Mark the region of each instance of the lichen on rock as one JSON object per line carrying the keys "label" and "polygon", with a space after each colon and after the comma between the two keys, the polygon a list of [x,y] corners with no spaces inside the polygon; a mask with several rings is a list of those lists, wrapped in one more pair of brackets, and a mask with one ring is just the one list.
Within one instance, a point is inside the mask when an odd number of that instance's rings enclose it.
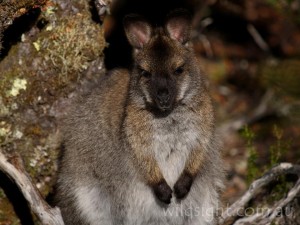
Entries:
{"label": "lichen on rock", "polygon": [[20,90],[26,90],[27,84],[27,83],[26,79],[22,79],[18,78],[14,80],[13,83],[11,90],[8,93],[8,94],[15,97],[16,96],[20,93]]}

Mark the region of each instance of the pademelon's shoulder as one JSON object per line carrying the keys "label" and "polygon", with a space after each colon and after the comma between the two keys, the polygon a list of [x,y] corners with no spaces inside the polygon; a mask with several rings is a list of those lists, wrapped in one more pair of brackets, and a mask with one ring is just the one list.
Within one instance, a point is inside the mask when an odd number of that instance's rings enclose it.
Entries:
{"label": "pademelon's shoulder", "polygon": [[130,74],[128,70],[126,69],[117,69],[113,70],[109,72],[108,72],[107,76],[109,76],[112,81],[120,82],[124,83],[128,83],[129,82]]}
{"label": "pademelon's shoulder", "polygon": [[120,123],[116,121],[123,117],[122,116],[125,110],[128,96],[129,82],[130,75],[128,70],[124,69],[116,69],[118,70],[113,70],[106,74],[102,81],[101,80],[99,86],[95,92],[88,100],[93,102],[91,104],[94,112],[104,120],[113,124]]}
{"label": "pademelon's shoulder", "polygon": [[67,114],[62,120],[63,124],[68,127],[69,124],[71,128],[75,125],[83,124],[83,126],[87,126],[95,120],[104,120],[108,118],[115,119],[120,117],[124,110],[127,98],[128,93],[129,81],[129,71],[125,69],[119,69],[117,70],[113,70],[108,73],[101,78],[91,89],[87,94],[77,96],[70,105],[69,110],[67,110]]}
{"label": "pademelon's shoulder", "polygon": [[102,103],[107,104],[119,104],[124,101],[124,100],[127,96],[129,85],[129,77],[130,79],[129,71],[125,69],[118,69],[110,71],[106,76],[105,76],[100,84],[97,93],[96,91],[96,95],[100,95]]}

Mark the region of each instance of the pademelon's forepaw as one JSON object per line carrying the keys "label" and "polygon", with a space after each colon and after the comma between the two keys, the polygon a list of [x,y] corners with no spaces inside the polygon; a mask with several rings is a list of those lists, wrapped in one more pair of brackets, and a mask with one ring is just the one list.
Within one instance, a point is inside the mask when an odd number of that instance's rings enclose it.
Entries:
{"label": "pademelon's forepaw", "polygon": [[175,182],[174,189],[175,195],[177,199],[183,199],[189,193],[191,186],[193,182],[193,177],[189,174],[184,172],[179,178],[176,183]]}
{"label": "pademelon's forepaw", "polygon": [[167,181],[163,180],[157,184],[153,186],[154,193],[158,199],[162,202],[166,204],[170,204],[172,196],[172,190],[166,182]]}

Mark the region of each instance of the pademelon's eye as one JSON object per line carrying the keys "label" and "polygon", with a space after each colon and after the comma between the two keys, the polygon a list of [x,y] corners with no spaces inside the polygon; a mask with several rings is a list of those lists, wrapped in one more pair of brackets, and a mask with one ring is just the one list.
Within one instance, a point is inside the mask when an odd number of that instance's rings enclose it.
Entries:
{"label": "pademelon's eye", "polygon": [[139,69],[139,74],[144,77],[146,78],[150,78],[151,77],[151,73],[150,72],[143,69],[139,67],[138,71]]}
{"label": "pademelon's eye", "polygon": [[184,71],[184,65],[177,67],[175,71],[174,72],[175,75],[179,75],[183,73]]}

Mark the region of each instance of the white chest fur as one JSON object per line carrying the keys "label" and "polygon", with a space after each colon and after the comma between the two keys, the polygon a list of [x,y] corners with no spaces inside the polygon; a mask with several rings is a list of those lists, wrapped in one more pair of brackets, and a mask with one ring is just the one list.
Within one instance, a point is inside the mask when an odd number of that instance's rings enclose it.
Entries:
{"label": "white chest fur", "polygon": [[192,149],[196,147],[199,139],[199,134],[193,122],[193,118],[189,117],[183,118],[176,114],[174,114],[167,117],[154,120],[153,125],[153,142],[152,149],[154,153],[159,166],[167,182],[170,186],[174,185],[184,168],[185,164]]}

